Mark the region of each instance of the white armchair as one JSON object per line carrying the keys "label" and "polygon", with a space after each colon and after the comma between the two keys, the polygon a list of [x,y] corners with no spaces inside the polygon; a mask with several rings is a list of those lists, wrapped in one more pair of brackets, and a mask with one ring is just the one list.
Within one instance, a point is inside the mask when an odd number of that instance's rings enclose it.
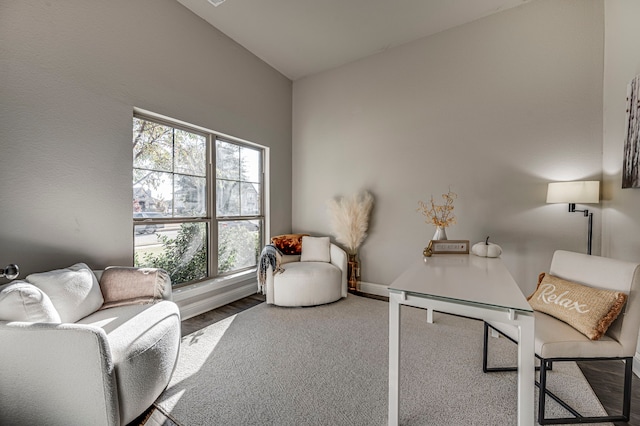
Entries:
{"label": "white armchair", "polygon": [[176,364],[180,341],[180,314],[177,305],[171,301],[171,282],[165,271],[133,268],[116,268],[94,273],[82,263],[66,269],[27,276],[27,282],[15,281],[0,288],[0,424],[23,425],[67,425],[74,424],[97,425],[126,425],[142,414],[167,386]]}
{"label": "white armchair", "polygon": [[330,303],[347,296],[347,256],[344,250],[334,244],[329,244],[329,256],[322,261],[306,260],[317,258],[305,256],[305,242],[313,241],[304,236],[302,242],[302,255],[285,255],[282,260],[281,267],[284,271],[274,274],[270,265],[266,275],[266,303],[282,306],[311,306]]}

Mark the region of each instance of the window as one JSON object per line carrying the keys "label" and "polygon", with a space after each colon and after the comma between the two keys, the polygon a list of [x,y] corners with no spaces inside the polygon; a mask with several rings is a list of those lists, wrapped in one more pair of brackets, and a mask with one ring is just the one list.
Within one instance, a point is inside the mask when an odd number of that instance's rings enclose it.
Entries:
{"label": "window", "polygon": [[261,152],[253,148],[246,147],[224,140],[216,139],[216,213],[218,228],[218,247],[225,247],[224,253],[218,255],[218,273],[222,273],[229,269],[239,269],[256,266],[261,244],[261,232],[262,226],[261,209],[261,178],[262,174],[261,165]]}
{"label": "window", "polygon": [[213,132],[209,133],[136,115],[133,119],[133,206],[134,266],[162,267],[170,273],[173,285],[177,285],[250,269],[256,266],[263,237],[263,150],[228,138],[221,139]]}

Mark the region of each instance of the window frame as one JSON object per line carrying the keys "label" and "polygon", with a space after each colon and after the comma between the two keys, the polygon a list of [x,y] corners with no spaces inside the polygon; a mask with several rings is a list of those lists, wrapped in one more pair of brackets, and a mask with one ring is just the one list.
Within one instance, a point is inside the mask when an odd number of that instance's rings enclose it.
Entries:
{"label": "window frame", "polygon": [[[177,289],[217,279],[245,273],[256,270],[258,258],[256,264],[218,274],[219,261],[218,256],[218,227],[220,223],[231,221],[257,220],[259,224],[258,237],[258,247],[264,245],[267,221],[266,202],[266,168],[267,148],[260,145],[211,130],[147,112],[134,109],[132,117],[132,125],[134,119],[149,121],[161,125],[204,136],[206,140],[205,215],[201,216],[175,217],[175,205],[172,206],[172,217],[152,218],[138,218],[132,217],[133,256],[136,252],[136,226],[143,225],[159,225],[183,223],[205,223],[207,230],[207,272],[204,278],[172,285],[173,289]],[[227,216],[217,216],[216,175],[216,144],[218,140],[259,152],[259,185],[260,189],[259,204],[259,214],[255,215]],[[132,175],[135,170],[150,170],[133,166],[132,159]],[[170,171],[173,176],[186,174]],[[133,183],[132,185],[132,200],[133,196]],[[172,160],[175,166],[175,157]]]}

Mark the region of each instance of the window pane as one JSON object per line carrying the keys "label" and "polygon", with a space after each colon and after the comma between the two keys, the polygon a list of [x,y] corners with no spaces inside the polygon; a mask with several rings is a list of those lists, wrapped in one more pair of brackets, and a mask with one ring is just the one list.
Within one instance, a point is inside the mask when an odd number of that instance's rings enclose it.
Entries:
{"label": "window pane", "polygon": [[260,182],[260,152],[254,149],[242,147],[241,150],[241,180],[248,182],[252,182],[256,183]]}
{"label": "window pane", "polygon": [[218,273],[228,272],[238,270],[256,265],[260,247],[261,221],[257,220],[239,220],[235,221],[223,221],[218,223]]}
{"label": "window pane", "polygon": [[254,215],[260,215],[260,185],[251,183],[241,183],[241,215],[245,216]]}
{"label": "window pane", "polygon": [[160,171],[172,171],[173,158],[172,154],[173,148],[173,128],[149,121],[133,118],[133,166],[137,168],[142,168]]}
{"label": "window pane", "polygon": [[218,140],[216,142],[216,178],[239,180],[240,176],[240,146]]}
{"label": "window pane", "polygon": [[174,172],[205,177],[206,173],[206,138],[201,135],[188,132],[180,129],[175,129],[175,167]]}
{"label": "window pane", "polygon": [[202,217],[206,216],[206,178],[181,175],[175,175],[175,190],[174,194],[175,200],[174,216],[179,217]]}
{"label": "window pane", "polygon": [[172,173],[153,172],[133,169],[133,212],[158,212],[164,217],[171,217],[173,194]]}
{"label": "window pane", "polygon": [[218,216],[238,216],[240,213],[240,185],[238,182],[222,180],[217,180],[216,207]]}
{"label": "window pane", "polygon": [[134,267],[156,267],[164,269],[169,272],[173,286],[183,283],[207,277],[207,227],[205,223],[174,223],[172,224],[153,224],[157,227],[148,232],[147,225],[136,225],[134,233],[135,250],[134,255]]}

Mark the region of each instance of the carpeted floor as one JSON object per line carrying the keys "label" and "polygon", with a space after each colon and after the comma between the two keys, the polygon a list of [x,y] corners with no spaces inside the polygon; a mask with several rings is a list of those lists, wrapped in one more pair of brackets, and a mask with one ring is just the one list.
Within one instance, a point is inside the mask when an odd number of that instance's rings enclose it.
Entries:
{"label": "carpeted floor", "polygon": [[[388,304],[381,301],[350,295],[347,299],[332,304],[311,308],[281,308],[262,304],[184,337],[177,368],[169,386],[155,405],[179,425],[383,425],[387,423],[388,371]],[[425,323],[425,312],[414,308],[402,307],[401,390],[401,425],[516,425],[516,373],[482,374],[482,322],[436,313],[434,325]],[[578,368],[574,364],[556,365],[549,378],[552,388],[587,415],[599,415],[605,413]],[[515,364],[516,346],[503,339],[492,339],[490,358],[498,365]],[[553,415],[564,415],[560,408],[549,402],[549,412]]]}

